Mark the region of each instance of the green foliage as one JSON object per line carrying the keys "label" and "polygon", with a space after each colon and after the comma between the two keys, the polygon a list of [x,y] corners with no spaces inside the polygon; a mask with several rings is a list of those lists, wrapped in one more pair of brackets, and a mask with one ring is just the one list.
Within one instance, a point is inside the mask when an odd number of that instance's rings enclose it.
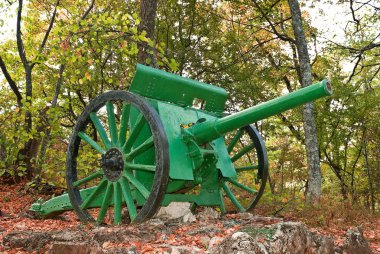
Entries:
{"label": "green foliage", "polygon": [[[16,179],[26,175],[25,154],[24,148],[26,143],[32,142],[33,155],[32,162],[36,177],[41,176],[52,181],[57,185],[63,185],[64,181],[65,155],[66,145],[74,123],[88,101],[107,90],[120,89],[124,90],[128,87],[134,72],[138,50],[137,43],[146,42],[151,46],[155,46],[153,42],[145,37],[146,32],[138,33],[136,28],[140,22],[137,12],[138,6],[128,3],[96,3],[90,10],[87,2],[79,1],[60,1],[57,7],[57,15],[51,31],[46,40],[46,44],[42,48],[42,42],[51,19],[54,7],[50,1],[30,1],[25,4],[22,20],[22,36],[26,56],[29,62],[34,65],[32,74],[33,86],[33,98],[23,98],[22,105],[18,106],[14,96],[5,79],[1,78],[0,100],[0,120],[1,124],[0,135],[2,159],[0,163],[0,175],[7,173]],[[1,56],[12,78],[22,94],[25,88],[25,72],[18,55],[15,36],[0,44]],[[176,62],[172,59],[168,59],[161,54],[162,50],[157,48],[159,63],[175,70]],[[27,112],[32,115],[32,129],[27,130],[25,121]],[[45,138],[47,143],[47,149],[45,153],[41,150]],[[64,66],[64,71],[60,81],[59,65]],[[94,161],[89,154],[86,161]],[[58,82],[61,88],[57,90]],[[88,15],[84,16],[88,9]]]}

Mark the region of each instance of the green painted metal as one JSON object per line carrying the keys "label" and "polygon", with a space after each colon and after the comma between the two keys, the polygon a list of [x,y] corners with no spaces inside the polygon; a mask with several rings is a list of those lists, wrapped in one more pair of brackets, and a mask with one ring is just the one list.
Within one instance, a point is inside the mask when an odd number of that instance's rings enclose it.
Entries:
{"label": "green painted metal", "polygon": [[[68,210],[72,210],[72,206],[70,202],[69,198],[67,194],[63,194],[63,195],[49,199],[50,200],[43,202],[41,198],[34,203],[33,203],[29,210],[36,213],[40,216],[43,217],[47,217],[62,213],[63,212]],[[83,199],[91,195],[96,187],[91,187],[93,188],[89,188],[81,190],[80,195],[81,195]]]}
{"label": "green painted metal", "polygon": [[[246,210],[232,192],[237,188],[253,194],[258,191],[237,181],[237,173],[248,171],[257,172],[259,164],[237,163],[233,164],[255,147],[251,144],[230,155],[244,132],[239,128],[332,93],[329,83],[325,80],[294,92],[228,116],[222,117],[222,115],[228,94],[224,89],[144,66],[138,64],[136,74],[130,87],[130,91],[143,97],[159,114],[168,140],[170,161],[169,181],[162,205],[167,205],[172,201],[192,202],[196,205],[218,206],[222,212],[226,211],[223,192],[240,212]],[[132,222],[138,215],[138,207],[144,204],[150,195],[156,169],[154,139],[146,120],[136,108],[128,104],[122,104],[121,115],[116,119],[114,104],[108,100],[105,106],[108,121],[103,124],[95,112],[90,114],[90,118],[101,139],[97,143],[83,131],[78,133],[79,137],[102,155],[114,148],[121,152],[124,165],[120,177],[116,179],[109,179],[104,170],[100,169],[74,182],[74,187],[81,187],[99,178],[97,185],[80,191],[82,209],[100,207],[97,219],[99,223],[103,222],[109,207],[113,207],[114,217],[114,224],[121,224],[122,205],[127,207]],[[42,203],[40,200],[29,209],[45,217],[72,209],[68,196],[65,194]],[[226,133],[238,129],[237,134],[231,138],[230,144],[226,146],[224,137]],[[202,100],[206,103],[204,109],[197,109],[192,106],[195,99]],[[185,193],[199,186],[198,194]]]}
{"label": "green painted metal", "polygon": [[101,122],[98,117],[95,113],[91,113],[90,116],[91,119],[101,138],[103,142],[103,143],[106,147],[108,150],[111,146],[111,144],[109,140],[106,132]]}
{"label": "green painted metal", "polygon": [[[179,126],[186,124],[196,123],[199,119],[214,120],[218,118],[201,111],[191,108],[183,108],[173,104],[159,101],[154,101],[161,118],[164,119],[163,124],[168,138],[170,158],[174,158],[170,162],[170,169],[169,174],[171,179],[190,180],[194,180],[194,172],[200,168],[203,161],[203,153],[199,153],[198,158],[193,154],[192,156],[183,156],[189,154],[190,155],[189,148],[189,143],[192,140],[183,140],[183,131],[184,129]],[[229,161],[228,153],[225,146],[223,138],[219,138],[210,143],[210,145],[214,153],[219,155],[218,165],[217,166],[225,177],[236,177],[236,173],[230,160]]]}
{"label": "green painted metal", "polygon": [[228,94],[224,89],[204,83],[180,76],[142,65],[138,64],[136,72],[130,88],[131,92],[150,98],[172,103],[185,107],[185,106],[192,107],[195,99],[203,100],[205,103],[205,110],[213,114],[220,115],[223,113]]}
{"label": "green painted metal", "polygon": [[109,206],[111,202],[111,199],[113,190],[112,185],[114,185],[110,182],[107,183],[106,191],[103,197],[102,203],[100,207],[100,210],[98,214],[97,221],[98,223],[102,223],[103,221]]}
{"label": "green painted metal", "polygon": [[240,212],[244,212],[245,210],[245,209],[236,198],[233,194],[230,189],[226,184],[225,182],[222,182],[222,187],[223,189],[226,193],[229,198],[232,202],[238,209]]}
{"label": "green painted metal", "polygon": [[91,174],[88,176],[76,181],[73,185],[75,186],[73,187],[77,187],[90,181],[101,176],[103,176],[104,173],[103,173],[101,169],[97,171],[92,174]]}
{"label": "green painted metal", "polygon": [[213,121],[207,121],[193,126],[189,128],[187,134],[191,136],[200,144],[206,143],[224,135],[229,132],[243,127],[249,124],[256,122],[285,111],[312,101],[322,97],[328,96],[332,94],[329,82],[325,80],[303,88],[296,91],[271,100],[236,113]]}
{"label": "green painted metal", "polygon": [[114,111],[114,107],[112,103],[109,100],[106,104],[106,107],[109,124],[110,133],[111,141],[112,145],[116,145],[118,139],[118,135],[117,131],[116,122]]}
{"label": "green painted metal", "polygon": [[246,186],[242,184],[231,178],[225,178],[225,181],[227,181],[244,190],[253,194],[257,192],[257,191]]}
{"label": "green painted metal", "polygon": [[134,202],[133,196],[128,182],[126,179],[122,178],[120,182],[122,189],[123,196],[126,201],[126,203],[130,216],[131,220],[133,221],[137,214],[136,208]]}
{"label": "green painted metal", "polygon": [[105,153],[105,150],[98,144],[93,140],[86,134],[82,132],[78,132],[80,133],[78,134],[81,139],[88,143],[96,150],[100,153],[103,154]]}
{"label": "green painted metal", "polygon": [[121,224],[122,212],[122,196],[119,182],[117,182],[113,185],[114,189],[113,191],[114,195],[114,223],[118,225],[119,224]]}
{"label": "green painted metal", "polygon": [[130,110],[130,105],[124,103],[123,106],[122,110],[122,114],[120,124],[119,132],[118,145],[122,147],[126,140],[126,135],[128,126],[128,122]]}
{"label": "green painted metal", "polygon": [[235,169],[237,173],[250,170],[254,169],[258,169],[258,165],[248,165],[250,166],[246,166],[235,168]]}

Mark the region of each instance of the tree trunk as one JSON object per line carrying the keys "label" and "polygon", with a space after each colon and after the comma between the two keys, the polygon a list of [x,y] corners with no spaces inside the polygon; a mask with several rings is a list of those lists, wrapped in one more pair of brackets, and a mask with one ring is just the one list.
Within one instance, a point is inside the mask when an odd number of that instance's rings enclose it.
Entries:
{"label": "tree trunk", "polygon": [[365,162],[366,173],[367,175],[369,188],[370,200],[370,207],[373,213],[375,212],[375,198],[373,185],[370,168],[368,157],[367,148],[367,144],[366,129],[364,126],[363,135],[363,146],[364,150],[363,151]]}
{"label": "tree trunk", "polygon": [[[18,7],[17,18],[16,35],[18,52],[24,68],[25,74],[25,100],[29,105],[30,108],[32,105],[33,87],[32,86],[32,69],[30,64],[27,59],[23,42],[22,38],[21,27],[22,12],[23,4],[23,0],[18,0],[19,5]],[[24,149],[20,152],[24,158],[24,162],[26,166],[26,171],[28,179],[32,179],[33,173],[32,159],[36,150],[36,142],[32,137],[24,144]],[[25,117],[25,131],[29,134],[32,129],[32,116],[30,110],[26,108]]]}
{"label": "tree trunk", "polygon": [[[314,203],[319,201],[321,194],[321,179],[320,160],[319,155],[315,120],[314,117],[314,106],[311,102],[304,106],[303,113],[303,121],[305,133],[305,144],[307,156],[308,170],[308,184],[306,192],[306,200],[311,203]],[[300,73],[301,77],[300,78],[302,87],[309,86],[312,82],[312,74],[309,56],[307,48],[307,45],[302,24],[301,13],[298,0],[288,0],[292,16],[292,23],[298,55],[299,61]]]}
{"label": "tree trunk", "polygon": [[[156,16],[157,4],[157,0],[142,0],[140,8],[140,23],[138,27],[138,32],[141,33],[144,31],[146,32],[146,37],[153,41],[154,41],[155,20]],[[139,50],[138,55],[138,62],[144,64],[148,64],[156,68],[156,61],[154,52],[154,48],[149,46],[147,42],[139,42],[138,47]]]}
{"label": "tree trunk", "polygon": [[[37,162],[38,162],[36,173],[38,175],[40,175],[42,170],[42,165],[44,161],[46,154],[47,148],[51,138],[51,128],[45,128],[44,134],[45,133],[41,143],[41,147]],[[61,64],[60,66],[59,73],[59,77],[56,84],[54,95],[52,100],[50,109],[52,109],[56,108],[58,102],[58,98],[59,94],[60,94],[62,81],[65,65]],[[47,115],[47,126],[51,126],[51,123],[52,119],[50,119]]]}

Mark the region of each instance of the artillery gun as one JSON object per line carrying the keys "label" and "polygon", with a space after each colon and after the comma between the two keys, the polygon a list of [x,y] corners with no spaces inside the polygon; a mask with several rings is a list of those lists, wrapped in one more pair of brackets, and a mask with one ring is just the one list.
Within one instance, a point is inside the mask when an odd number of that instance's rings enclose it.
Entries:
{"label": "artillery gun", "polygon": [[[90,221],[105,222],[107,211],[112,211],[114,224],[122,224],[122,209],[126,206],[129,222],[138,223],[148,219],[156,213],[160,206],[166,206],[171,202],[190,202],[197,206],[217,206],[223,212],[234,210],[241,212],[253,210],[263,193],[268,175],[268,159],[264,142],[253,123],[314,100],[332,94],[329,82],[325,80],[231,115],[224,116],[224,110],[228,95],[224,89],[142,65],[137,65],[137,70],[129,91],[110,91],[100,95],[91,101],[79,117],[73,130],[67,150],[66,169],[67,193],[44,202],[40,200],[33,204],[29,210],[45,217],[73,209],[82,221]],[[194,107],[194,103],[202,102],[200,108]]]}

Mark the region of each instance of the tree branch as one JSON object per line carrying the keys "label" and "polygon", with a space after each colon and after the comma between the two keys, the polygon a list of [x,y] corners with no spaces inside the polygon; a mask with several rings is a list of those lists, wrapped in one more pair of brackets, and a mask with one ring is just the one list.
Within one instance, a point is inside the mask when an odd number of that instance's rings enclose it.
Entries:
{"label": "tree branch", "polygon": [[348,80],[347,83],[351,83],[350,82],[355,75],[356,70],[362,58],[362,55],[360,54],[359,53],[358,58],[352,71],[351,75],[350,75]]}
{"label": "tree branch", "polygon": [[83,20],[88,16],[90,12],[93,8],[94,6],[95,0],[92,0],[91,4],[90,5],[86,11],[81,18]]}
{"label": "tree branch", "polygon": [[[285,41],[291,42],[295,44],[295,40],[294,40],[288,36],[289,35],[279,33],[272,22],[267,15],[262,9],[258,3],[257,4],[256,0],[254,0],[252,1],[264,18],[269,24],[274,34],[276,35],[281,39]],[[270,7],[273,8],[273,7],[274,6]]]}
{"label": "tree branch", "polygon": [[[53,25],[55,21],[57,10],[58,5],[60,0],[57,0],[55,6],[52,16],[52,17],[47,30],[45,34],[42,42],[39,48],[38,53],[40,54],[45,46],[49,35],[52,29]],[[37,62],[33,62],[30,67],[32,70],[36,63]]]}
{"label": "tree branch", "polygon": [[17,99],[18,106],[21,107],[22,105],[22,96],[16,84],[10,75],[3,60],[1,56],[0,57],[0,67],[7,81],[10,86],[10,87],[14,93]]}
{"label": "tree branch", "polygon": [[21,20],[22,14],[23,0],[19,0],[19,5],[17,15],[17,23],[16,32],[17,42],[18,52],[20,56],[22,62],[25,68],[28,67],[28,68],[30,67],[26,57],[25,51],[23,43],[21,36]]}
{"label": "tree branch", "polygon": [[360,21],[356,18],[355,13],[355,11],[353,7],[353,0],[350,0],[350,8],[352,17],[356,25],[356,31],[355,33],[359,31],[359,29]]}

